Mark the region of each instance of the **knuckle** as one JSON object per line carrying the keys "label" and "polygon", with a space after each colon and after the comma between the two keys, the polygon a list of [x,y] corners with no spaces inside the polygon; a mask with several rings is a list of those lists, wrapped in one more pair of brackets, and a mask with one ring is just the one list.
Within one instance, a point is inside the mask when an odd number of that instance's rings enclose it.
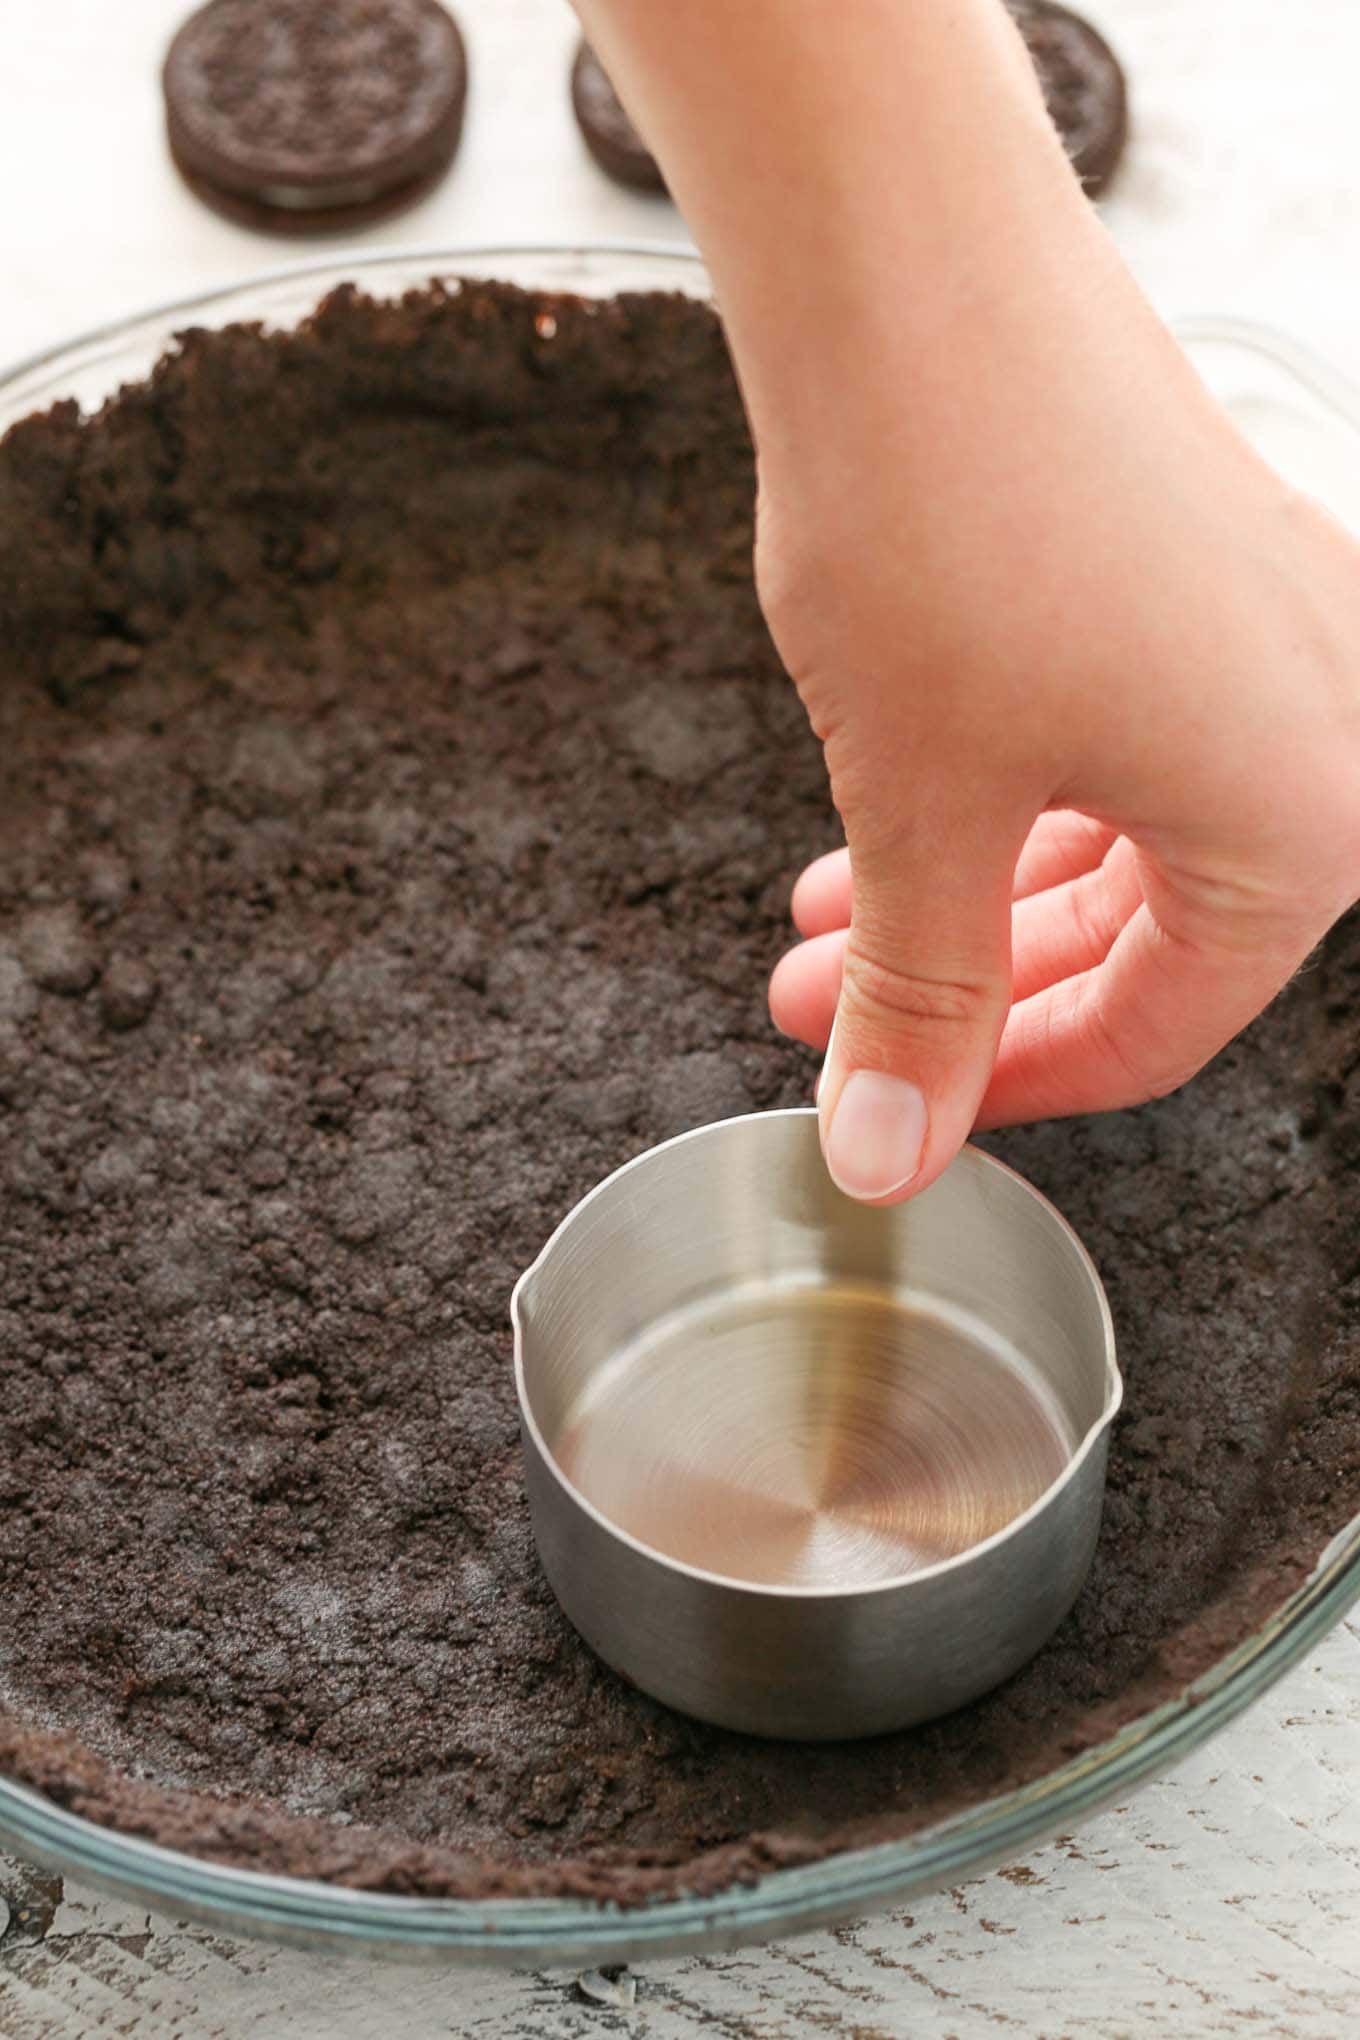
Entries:
{"label": "knuckle", "polygon": [[1087,1017],[1087,1028],[1097,1054],[1122,1074],[1128,1103],[1141,1102],[1157,1095],[1155,1071],[1144,1065],[1142,1058],[1131,1052],[1117,1026],[1112,1025],[1100,1001],[1092,1002]]}
{"label": "knuckle", "polygon": [[952,1032],[971,1029],[992,1014],[1007,989],[999,978],[982,972],[971,976],[948,977],[906,968],[853,950],[847,956],[845,985],[850,998],[866,1018],[889,1025],[895,1032],[908,1031]]}
{"label": "knuckle", "polygon": [[1114,942],[1121,924],[1109,900],[1096,889],[1082,887],[1078,884],[1072,891],[1070,906],[1075,937],[1082,953],[1089,956],[1104,956]]}
{"label": "knuckle", "polygon": [[1164,1098],[1179,1090],[1195,1076],[1203,1065],[1202,1060],[1187,1060],[1170,1053],[1174,1045],[1165,1042],[1166,1054],[1155,1053],[1159,1044],[1152,1044],[1151,1052],[1136,1050],[1123,1036],[1119,1028],[1111,1023],[1100,1003],[1091,1006],[1088,1023],[1097,1053],[1122,1074],[1124,1082],[1120,1099],[1111,1098],[1111,1104],[1133,1105]]}

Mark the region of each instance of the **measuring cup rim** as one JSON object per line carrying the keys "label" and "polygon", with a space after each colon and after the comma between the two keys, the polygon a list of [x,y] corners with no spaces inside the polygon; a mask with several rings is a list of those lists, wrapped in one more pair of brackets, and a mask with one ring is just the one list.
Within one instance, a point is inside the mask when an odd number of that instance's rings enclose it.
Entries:
{"label": "measuring cup rim", "polygon": [[1010,1178],[1038,1203],[1064,1237],[1094,1293],[1100,1314],[1105,1386],[1102,1410],[1077,1443],[1060,1473],[1025,1510],[980,1542],[920,1569],[852,1588],[757,1583],[680,1561],[624,1530],[590,1501],[564,1473],[533,1415],[525,1380],[523,1300],[531,1283],[551,1259],[560,1242],[592,1204],[632,1171],[664,1154],[734,1126],[777,1120],[816,1121],[816,1108],[794,1107],[739,1115],[687,1130],[638,1154],[603,1178],[572,1207],[516,1282],[510,1300],[516,1394],[522,1423],[543,1463],[571,1503],[611,1536],[640,1556],[680,1576],[736,1594],[799,1601],[856,1600],[921,1588],[935,1579],[968,1566],[1018,1536],[1071,1485],[1112,1424],[1123,1402],[1124,1384],[1117,1361],[1112,1316],[1099,1272],[1079,1236],[1060,1211],[1018,1171],[971,1143],[960,1152],[974,1162]]}

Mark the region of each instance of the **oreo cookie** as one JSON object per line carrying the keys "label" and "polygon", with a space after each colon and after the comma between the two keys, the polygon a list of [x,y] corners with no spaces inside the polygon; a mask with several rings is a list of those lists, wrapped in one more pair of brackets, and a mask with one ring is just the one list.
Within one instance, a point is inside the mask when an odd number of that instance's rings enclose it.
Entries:
{"label": "oreo cookie", "polygon": [[598,164],[614,180],[635,189],[666,194],[667,187],[659,166],[636,130],[593,49],[584,39],[578,47],[571,71],[571,96],[575,116],[586,146]]}
{"label": "oreo cookie", "polygon": [[170,153],[186,182],[208,205],[243,224],[289,233],[341,230],[396,212],[425,194],[449,167],[460,140],[467,82],[466,54],[458,26],[437,0],[208,0],[178,31],[164,60],[163,82]]}
{"label": "oreo cookie", "polygon": [[[1093,197],[1106,187],[1121,157],[1127,137],[1127,88],[1123,70],[1106,41],[1088,21],[1052,0],[1006,0],[1036,67],[1048,109],[1085,191]],[[586,145],[600,166],[618,182],[640,189],[665,191],[663,174],[624,109],[594,51],[582,41],[572,67],[571,88],[574,111]]]}
{"label": "oreo cookie", "polygon": [[1051,0],[1006,0],[1039,75],[1046,104],[1074,168],[1089,196],[1095,196],[1106,188],[1123,153],[1128,131],[1127,88],[1123,70],[1107,42],[1086,19]]}

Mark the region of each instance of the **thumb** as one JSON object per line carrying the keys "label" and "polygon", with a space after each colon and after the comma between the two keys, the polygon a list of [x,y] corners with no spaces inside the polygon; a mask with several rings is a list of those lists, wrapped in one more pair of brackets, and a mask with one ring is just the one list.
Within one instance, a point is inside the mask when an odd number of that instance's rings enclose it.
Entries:
{"label": "thumb", "polygon": [[1011,881],[1024,833],[963,817],[913,825],[889,844],[864,847],[851,840],[852,910],[841,991],[818,1094],[821,1139],[828,1168],[839,1189],[862,1202],[890,1203],[926,1187],[949,1163],[967,1138],[990,1079],[1010,1001]]}

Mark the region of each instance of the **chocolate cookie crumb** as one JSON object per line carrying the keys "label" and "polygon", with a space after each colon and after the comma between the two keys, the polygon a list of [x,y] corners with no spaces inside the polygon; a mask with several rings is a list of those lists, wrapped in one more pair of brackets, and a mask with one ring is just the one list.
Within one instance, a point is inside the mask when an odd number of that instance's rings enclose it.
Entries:
{"label": "chocolate cookie crumb", "polygon": [[101,979],[99,995],[101,1012],[107,1025],[118,1032],[138,1027],[148,1016],[156,999],[158,987],[154,975],[144,962],[134,957],[114,956]]}
{"label": "chocolate cookie crumb", "polygon": [[74,997],[87,990],[96,975],[97,963],[94,949],[82,925],[74,905],[33,910],[18,925],[15,944],[33,982],[45,990]]}

